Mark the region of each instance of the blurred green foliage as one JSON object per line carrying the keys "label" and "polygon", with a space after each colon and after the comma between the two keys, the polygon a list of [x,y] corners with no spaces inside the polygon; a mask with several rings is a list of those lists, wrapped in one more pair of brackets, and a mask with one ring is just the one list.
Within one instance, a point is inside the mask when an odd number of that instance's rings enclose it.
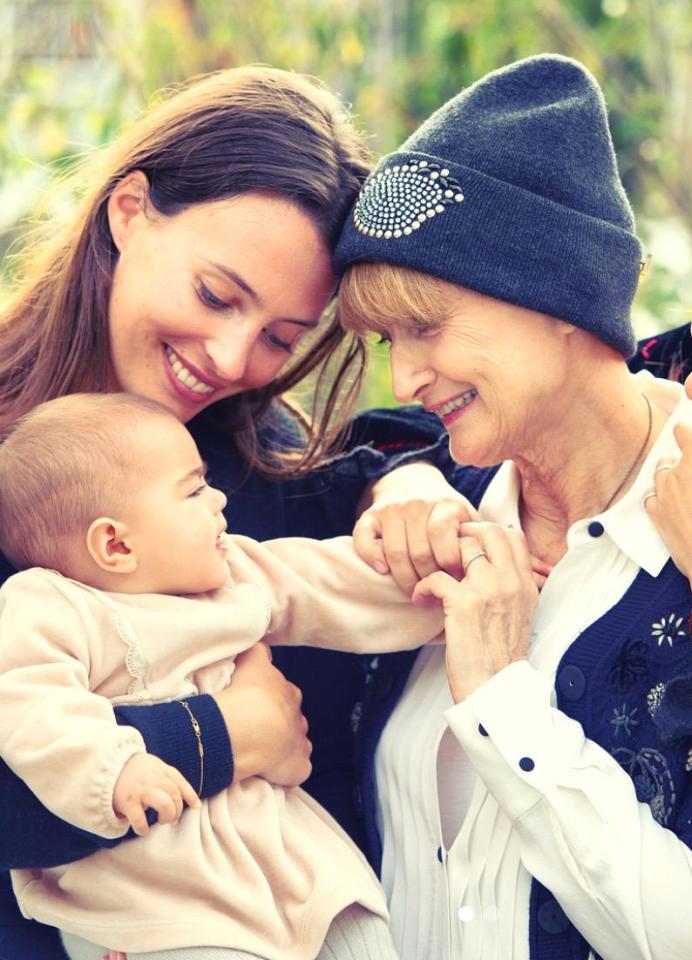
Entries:
{"label": "blurred green foliage", "polygon": [[[579,57],[598,77],[606,94],[622,176],[638,217],[639,232],[654,254],[654,267],[637,300],[635,322],[641,335],[692,319],[692,257],[690,235],[692,220],[692,0],[449,0],[0,0],[0,255],[8,247],[54,173],[84,151],[108,140],[143,108],[158,89],[198,73],[255,61],[320,75],[353,106],[376,154],[388,151],[448,97],[489,70],[517,58],[546,50]],[[391,402],[384,348],[375,348],[363,405]]]}

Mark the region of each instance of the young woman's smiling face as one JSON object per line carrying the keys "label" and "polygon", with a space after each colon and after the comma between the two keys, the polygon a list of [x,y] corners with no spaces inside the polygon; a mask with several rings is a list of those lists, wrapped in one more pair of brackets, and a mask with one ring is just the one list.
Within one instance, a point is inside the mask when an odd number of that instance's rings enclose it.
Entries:
{"label": "young woman's smiling face", "polygon": [[109,322],[113,388],[137,393],[163,403],[184,423],[213,402],[267,384],[276,378],[305,333],[315,328],[334,291],[335,278],[331,270],[330,255],[314,222],[294,204],[280,198],[249,193],[223,200],[194,205],[170,217],[158,214],[146,200],[146,179],[136,172],[116,189],[108,205],[111,231],[120,255],[114,272]]}

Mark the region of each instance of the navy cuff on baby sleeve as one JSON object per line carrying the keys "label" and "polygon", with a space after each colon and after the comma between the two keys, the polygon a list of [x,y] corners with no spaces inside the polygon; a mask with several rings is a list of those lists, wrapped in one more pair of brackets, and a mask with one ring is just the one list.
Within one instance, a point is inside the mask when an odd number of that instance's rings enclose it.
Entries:
{"label": "navy cuff on baby sleeve", "polygon": [[[119,706],[114,710],[118,724],[132,726],[142,734],[148,752],[174,767],[184,776],[195,789],[200,781],[200,762],[198,741],[192,726],[190,715],[177,701],[149,706]],[[206,798],[216,794],[230,785],[233,777],[233,760],[231,744],[223,717],[213,697],[204,693],[186,700],[199,725],[204,751],[204,779],[201,797]]]}

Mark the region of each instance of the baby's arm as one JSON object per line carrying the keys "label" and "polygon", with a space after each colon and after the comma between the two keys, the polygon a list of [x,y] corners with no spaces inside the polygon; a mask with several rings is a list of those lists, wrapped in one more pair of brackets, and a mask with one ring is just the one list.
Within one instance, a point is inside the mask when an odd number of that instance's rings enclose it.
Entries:
{"label": "baby's arm", "polygon": [[[20,778],[0,759],[0,870],[17,869],[41,869],[74,861],[123,841],[128,836],[105,838],[77,827],[61,819],[47,809]],[[121,725],[134,727],[141,733],[148,752],[162,758],[175,767],[193,783],[199,776],[199,742],[191,727],[189,717],[183,713],[178,704],[162,703],[143,709],[139,706],[115,708],[115,717]],[[204,743],[205,774],[203,796],[212,796],[230,784],[233,772],[228,738],[222,714],[211,695],[202,695],[188,699],[189,704],[200,724]]]}
{"label": "baby's arm", "polygon": [[89,672],[92,654],[80,614],[56,586],[55,579],[34,570],[10,578],[0,593],[0,754],[17,776],[21,777],[44,805],[56,815],[74,825],[106,838],[122,837],[128,830],[127,822],[117,816],[113,808],[113,789],[125,764],[133,755],[146,753],[143,738],[134,728],[117,726],[110,701],[89,691]]}
{"label": "baby's arm", "polygon": [[272,599],[272,617],[267,633],[271,644],[300,644],[360,652],[383,652],[416,648],[434,639],[442,631],[442,615],[438,609],[414,607],[391,577],[376,573],[356,555],[350,536],[320,542],[303,538],[287,538],[259,543],[245,537],[233,536],[229,538],[228,562],[235,581],[256,583],[265,589]]}
{"label": "baby's arm", "polygon": [[200,807],[199,797],[185,778],[174,768],[152,755],[139,753],[132,756],[125,764],[116,782],[113,793],[113,807],[116,813],[126,819],[136,834],[143,835],[150,829],[145,813],[148,807],[157,811],[158,824],[170,823],[175,824],[179,821],[185,802],[191,807]]}

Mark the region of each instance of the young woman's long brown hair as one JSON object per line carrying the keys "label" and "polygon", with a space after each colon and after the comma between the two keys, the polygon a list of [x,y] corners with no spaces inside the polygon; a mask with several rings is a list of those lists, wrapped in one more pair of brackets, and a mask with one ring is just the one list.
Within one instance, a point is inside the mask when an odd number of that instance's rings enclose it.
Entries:
{"label": "young woman's long brown hair", "polygon": [[[339,99],[311,78],[266,67],[244,67],[210,75],[172,90],[108,148],[78,165],[69,177],[69,186],[82,197],[73,213],[61,225],[50,220],[28,233],[14,261],[13,289],[0,321],[0,431],[4,432],[20,415],[47,399],[77,391],[102,392],[108,388],[109,364],[108,312],[113,271],[118,255],[108,227],[107,201],[117,183],[133,170],[143,170],[150,184],[149,201],[160,214],[171,215],[192,204],[217,200],[252,190],[280,196],[297,204],[318,226],[327,245],[332,248],[345,217],[369,169],[368,151]],[[273,473],[310,469],[329,451],[342,416],[357,393],[364,367],[364,352],[359,338],[344,334],[333,314],[320,338],[283,375],[266,387],[224,400],[209,409],[225,420],[248,464]],[[302,449],[278,460],[258,442],[258,425],[273,401],[316,370],[314,416],[302,419],[306,436]]]}

